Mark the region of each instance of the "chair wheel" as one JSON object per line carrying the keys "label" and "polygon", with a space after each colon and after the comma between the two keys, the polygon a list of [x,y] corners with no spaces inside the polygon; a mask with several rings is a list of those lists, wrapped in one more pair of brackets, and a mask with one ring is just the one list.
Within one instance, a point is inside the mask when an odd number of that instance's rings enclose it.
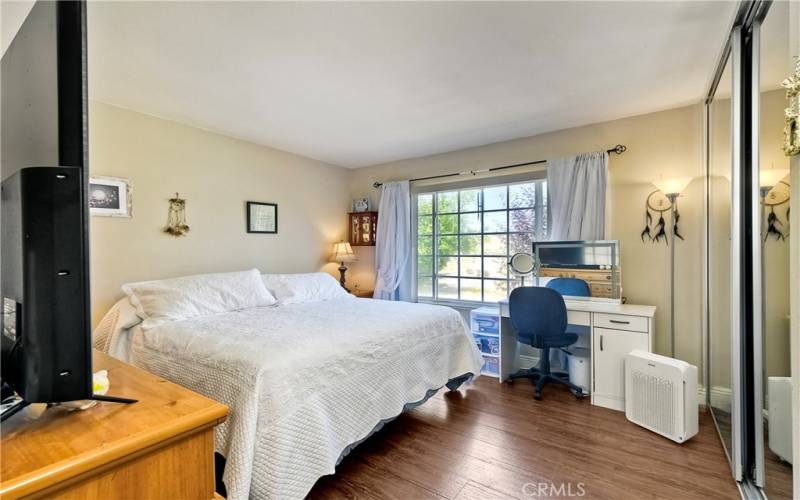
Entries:
{"label": "chair wheel", "polygon": [[535,400],[540,401],[542,399],[541,394],[542,393],[536,392],[535,391],[534,398]]}

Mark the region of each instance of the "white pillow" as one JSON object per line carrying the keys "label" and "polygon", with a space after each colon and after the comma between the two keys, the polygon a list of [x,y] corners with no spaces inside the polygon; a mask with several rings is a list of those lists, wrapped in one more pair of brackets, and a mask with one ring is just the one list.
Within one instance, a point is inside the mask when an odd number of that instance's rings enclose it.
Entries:
{"label": "white pillow", "polygon": [[321,272],[314,273],[284,274],[266,274],[261,276],[266,287],[275,297],[279,303],[284,304],[310,302],[352,297],[347,291],[343,289],[337,280],[327,273]]}
{"label": "white pillow", "polygon": [[126,284],[121,287],[143,321],[142,328],[146,330],[167,322],[249,308],[273,305],[277,301],[265,287],[258,270],[254,269],[247,271],[198,275],[161,280]]}

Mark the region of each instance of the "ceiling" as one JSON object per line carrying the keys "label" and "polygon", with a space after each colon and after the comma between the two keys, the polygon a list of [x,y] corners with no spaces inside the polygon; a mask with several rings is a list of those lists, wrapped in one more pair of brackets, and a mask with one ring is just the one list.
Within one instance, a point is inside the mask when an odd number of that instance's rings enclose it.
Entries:
{"label": "ceiling", "polygon": [[[788,66],[787,61],[791,61],[790,50],[790,3],[785,1],[775,1],[771,6],[761,26],[760,33],[759,55],[760,61],[760,88],[761,92],[772,91],[782,88],[780,84],[788,75]],[[714,96],[715,99],[720,98],[726,99],[730,97],[732,91],[731,68],[731,59],[729,55]]]}
{"label": "ceiling", "polygon": [[184,2],[95,2],[88,4],[90,98],[106,102],[351,168],[450,151],[699,102],[703,98],[736,7],[736,2],[430,2],[322,3]]}
{"label": "ceiling", "polygon": [[0,2],[0,47],[3,55],[26,18],[35,3],[35,0],[16,0],[12,1],[4,0]]}

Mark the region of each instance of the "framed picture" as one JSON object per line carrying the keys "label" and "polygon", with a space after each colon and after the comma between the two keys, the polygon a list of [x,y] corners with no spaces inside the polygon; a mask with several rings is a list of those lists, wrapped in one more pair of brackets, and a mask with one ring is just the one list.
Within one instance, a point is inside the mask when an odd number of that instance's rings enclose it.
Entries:
{"label": "framed picture", "polygon": [[276,234],[278,231],[278,204],[270,203],[255,202],[247,201],[247,233],[257,233]]}
{"label": "framed picture", "polygon": [[353,199],[352,204],[352,212],[364,212],[369,211],[370,207],[369,198],[365,197]]}
{"label": "framed picture", "polygon": [[132,217],[132,204],[130,182],[126,179],[96,176],[98,177],[90,177],[88,195],[88,201],[91,216],[128,217]]}

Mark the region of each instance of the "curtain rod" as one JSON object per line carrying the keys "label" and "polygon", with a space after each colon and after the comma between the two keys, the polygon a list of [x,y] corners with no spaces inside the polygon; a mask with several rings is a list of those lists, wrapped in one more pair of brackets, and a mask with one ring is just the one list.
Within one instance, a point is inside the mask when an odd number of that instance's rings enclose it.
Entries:
{"label": "curtain rod", "polygon": [[[475,175],[479,173],[490,172],[524,166],[547,163],[547,160],[538,160],[534,161],[520,163],[496,167],[480,170],[473,170],[465,172],[454,173],[438,175],[409,179],[409,182],[411,182],[452,177],[467,175]],[[628,148],[624,145],[619,144],[612,148],[605,151],[608,153],[613,153],[620,154],[624,153]],[[377,181],[373,183],[373,187],[376,188],[382,187],[383,183]]]}

